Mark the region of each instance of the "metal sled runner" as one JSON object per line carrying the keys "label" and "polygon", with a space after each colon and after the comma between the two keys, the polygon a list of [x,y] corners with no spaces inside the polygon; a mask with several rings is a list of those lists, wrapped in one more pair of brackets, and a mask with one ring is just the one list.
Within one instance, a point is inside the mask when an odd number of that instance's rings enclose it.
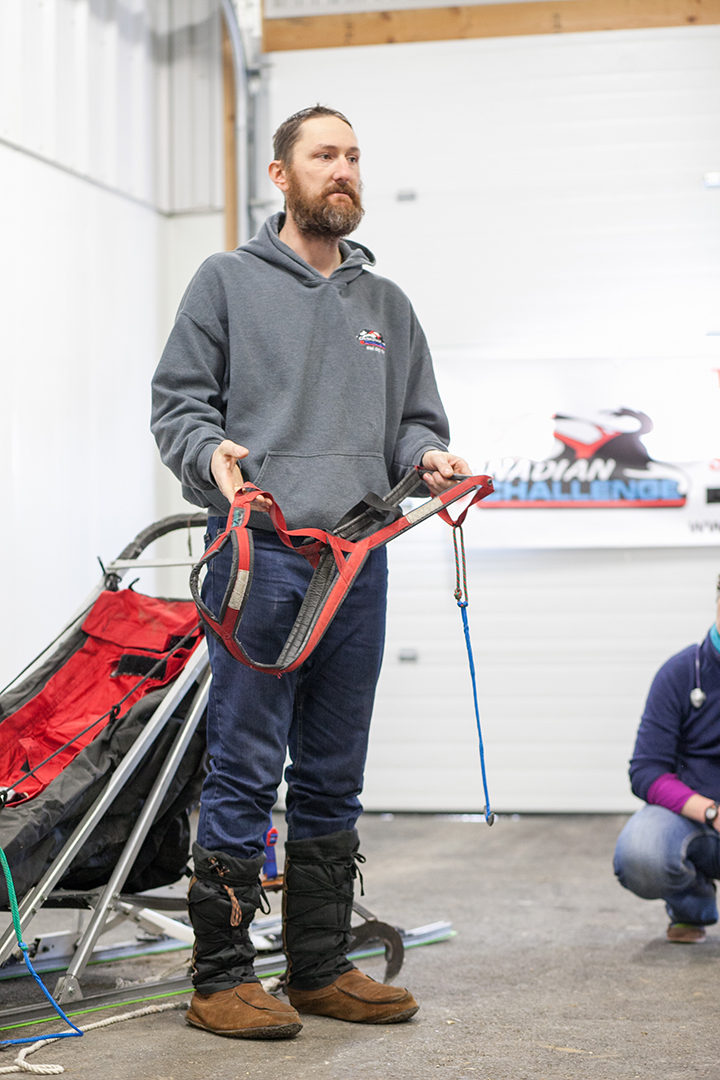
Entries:
{"label": "metal sled runner", "polygon": [[[133,892],[176,881],[186,864],[188,848],[187,808],[198,799],[205,745],[203,726],[210,676],[207,649],[189,601],[162,601],[117,588],[131,567],[186,564],[194,560],[141,560],[137,558],[151,542],[174,530],[205,526],[205,514],[169,517],[145,530],[111,563],[81,611],[65,628],[48,660],[33,667],[22,683],[0,698],[0,734],[14,732],[31,764],[69,692],[89,674],[92,690],[90,703],[79,694],[62,727],[65,745],[32,768],[20,769],[20,782],[15,780],[19,760],[11,761],[3,794],[7,807],[0,816],[0,846],[6,849],[21,896],[20,921],[24,929],[43,906],[89,909],[93,912],[54,991],[61,1003],[82,999],[80,980],[101,934],[121,920],[130,919],[151,930],[189,937],[189,928],[149,908],[148,901]],[[0,964],[7,964],[16,943],[11,924],[0,938]],[[33,705],[38,711],[35,739],[31,732]],[[101,714],[94,723],[84,724],[92,709]],[[129,880],[134,888],[122,893]],[[113,697],[116,703],[101,711]]]}

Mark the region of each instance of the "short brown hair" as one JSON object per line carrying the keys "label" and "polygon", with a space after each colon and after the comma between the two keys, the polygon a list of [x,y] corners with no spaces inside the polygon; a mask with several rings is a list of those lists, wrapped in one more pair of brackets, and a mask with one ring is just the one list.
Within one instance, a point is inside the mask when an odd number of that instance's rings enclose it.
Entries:
{"label": "short brown hair", "polygon": [[300,129],[305,121],[319,117],[330,116],[335,116],[352,128],[349,120],[340,111],[318,104],[304,109],[292,115],[282,123],[275,133],[273,140],[273,147],[274,159],[286,165],[290,164],[295,144],[300,136]]}

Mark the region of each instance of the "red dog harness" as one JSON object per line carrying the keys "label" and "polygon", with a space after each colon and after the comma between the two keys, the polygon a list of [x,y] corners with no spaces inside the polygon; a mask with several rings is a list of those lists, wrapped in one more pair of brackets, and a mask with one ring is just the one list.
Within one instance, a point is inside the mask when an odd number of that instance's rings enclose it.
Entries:
{"label": "red dog harness", "polygon": [[[207,631],[220,641],[233,657],[255,670],[279,675],[296,669],[307,659],[322,638],[371,551],[383,545],[436,513],[450,525],[462,524],[470,507],[492,492],[492,479],[488,476],[455,476],[456,483],[452,488],[403,514],[399,506],[421,483],[421,473],[433,471],[415,467],[384,499],[371,492],[346,514],[331,532],[315,529],[288,530],[282,513],[270,494],[248,484],[235,496],[224,532],[218,536],[192,571],[190,581],[192,595]],[[252,531],[248,529],[251,503],[260,494],[273,501],[269,514],[280,540],[310,562],[315,571],[291,632],[275,664],[260,663],[250,658],[236,636],[252,581],[253,567]],[[232,546],[232,566],[228,585],[218,614],[211,612],[201,598],[199,580],[201,571],[230,542]],[[447,506],[473,492],[472,498],[455,522],[447,512]],[[297,547],[291,542],[294,536],[306,541]]]}

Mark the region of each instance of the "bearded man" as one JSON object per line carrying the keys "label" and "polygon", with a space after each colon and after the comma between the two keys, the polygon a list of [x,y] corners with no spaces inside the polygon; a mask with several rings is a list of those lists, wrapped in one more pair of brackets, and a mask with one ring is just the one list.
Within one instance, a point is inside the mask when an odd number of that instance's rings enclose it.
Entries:
{"label": "bearded man", "polygon": [[[270,177],[286,198],[286,210],[271,217],[248,245],[208,258],[190,283],[154,379],[153,429],[163,460],[181,480],[186,499],[209,509],[207,544],[222,531],[235,493],[249,480],[275,497],[291,528],[330,528],[370,490],[384,495],[414,464],[433,470],[425,479],[433,494],[449,488],[453,472],[471,473],[466,462],[447,451],[448,425],[437,391],[427,344],[408,299],[394,284],[368,271],[376,260],[364,246],[342,239],[356,229],[363,215],[357,138],[345,116],[320,105],[291,116],[276,132]],[[208,641],[213,676],[207,724],[210,767],[203,793],[188,905],[197,940],[193,960],[195,993],[186,1017],[190,1024],[221,1035],[261,1038],[292,1037],[301,1027],[299,1011],[358,1022],[385,1023],[408,1020],[419,1008],[409,991],[376,983],[356,969],[346,957],[359,843],[356,830],[372,706],[383,650],[386,600],[386,552],[373,551],[316,651],[299,669],[279,679],[236,662],[212,637]],[[254,660],[275,662],[296,617],[312,572],[306,560],[280,542],[267,516],[268,500],[257,496],[253,505],[254,579],[242,619],[242,644]],[[264,860],[264,842],[288,752],[283,916],[289,1005],[264,992],[253,971],[254,949],[247,929],[262,898],[259,876]],[[203,587],[204,603],[219,612],[231,569],[228,545],[210,565]]]}

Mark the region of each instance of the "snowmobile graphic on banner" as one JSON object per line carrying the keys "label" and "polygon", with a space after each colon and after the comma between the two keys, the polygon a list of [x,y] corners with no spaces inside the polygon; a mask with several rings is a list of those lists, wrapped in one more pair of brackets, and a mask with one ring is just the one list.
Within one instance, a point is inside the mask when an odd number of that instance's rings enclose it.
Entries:
{"label": "snowmobile graphic on banner", "polygon": [[528,458],[505,458],[488,464],[487,471],[493,472],[496,492],[481,504],[483,509],[619,509],[677,508],[685,506],[689,488],[689,477],[679,466],[652,459],[642,441],[642,436],[653,430],[653,422],[646,413],[626,408],[602,410],[591,416],[572,416],[557,412],[554,417],[555,454],[539,461]]}
{"label": "snowmobile graphic on banner", "polygon": [[493,475],[495,491],[467,516],[464,536],[469,549],[546,549],[716,546],[720,544],[720,354],[716,357],[717,342],[710,343],[714,354],[676,358],[522,359],[491,359],[453,349],[435,351],[441,394],[452,423],[452,447],[461,450],[474,472]]}

